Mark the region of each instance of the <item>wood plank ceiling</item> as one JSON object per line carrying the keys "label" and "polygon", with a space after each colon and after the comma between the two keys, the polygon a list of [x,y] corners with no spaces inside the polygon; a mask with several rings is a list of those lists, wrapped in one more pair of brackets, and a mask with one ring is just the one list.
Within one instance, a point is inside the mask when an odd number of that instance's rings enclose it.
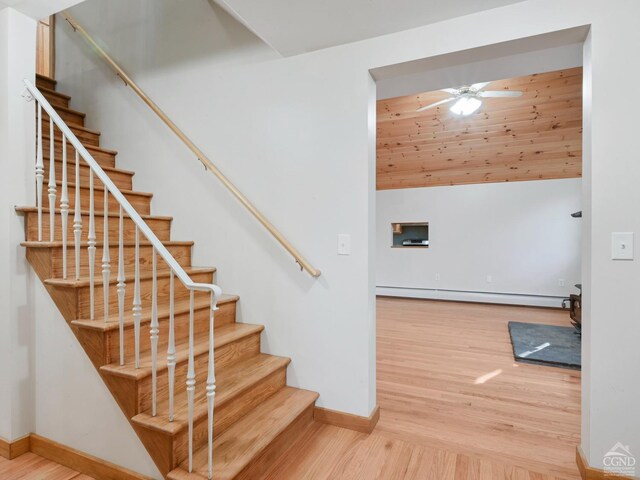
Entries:
{"label": "wood plank ceiling", "polygon": [[377,189],[389,189],[580,177],[582,169],[582,67],[490,82],[486,90],[519,90],[525,93],[519,98],[486,98],[478,111],[467,117],[458,116],[449,111],[450,104],[419,112],[415,111],[422,106],[447,98],[447,93],[438,91],[377,101]]}

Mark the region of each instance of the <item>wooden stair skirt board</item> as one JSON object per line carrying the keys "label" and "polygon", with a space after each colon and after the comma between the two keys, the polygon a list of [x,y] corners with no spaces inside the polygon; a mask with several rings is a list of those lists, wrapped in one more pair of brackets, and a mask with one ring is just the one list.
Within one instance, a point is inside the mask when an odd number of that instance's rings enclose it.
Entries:
{"label": "wooden stair skirt board", "polygon": [[3,457],[9,460],[11,460],[21,455],[30,451],[30,435],[27,435],[15,440],[10,441],[0,438],[0,457]]}
{"label": "wooden stair skirt board", "polygon": [[[590,467],[584,454],[580,446],[576,447],[576,461],[582,480],[589,480],[614,479],[625,480],[634,480],[635,477],[616,475],[612,473],[608,473],[600,469]],[[636,468],[640,468],[640,466],[636,466]]]}
{"label": "wooden stair skirt board", "polygon": [[[168,370],[166,355],[159,355],[157,363],[157,415],[153,415],[150,392],[152,388],[151,347],[148,333],[151,319],[152,247],[144,238],[140,243],[140,288],[143,301],[141,314],[140,369],[134,367],[132,347],[134,331],[132,306],[135,241],[135,224],[127,217],[123,223],[123,257],[126,280],[124,326],[126,365],[119,366],[119,317],[116,279],[119,251],[119,205],[109,201],[105,213],[101,181],[95,183],[96,217],[95,320],[89,320],[91,297],[86,238],[88,222],[88,166],[79,168],[80,212],[83,224],[79,280],[75,278],[73,222],[75,198],[70,206],[67,236],[68,278],[62,279],[62,234],[60,209],[56,204],[53,242],[49,235],[49,214],[46,191],[43,200],[42,241],[38,241],[38,211],[32,205],[15,209],[25,217],[26,256],[51,297],[163,476],[177,480],[207,478],[207,401],[205,390],[209,344],[209,295],[199,292],[194,294],[194,356],[197,386],[194,401],[193,470],[188,472],[188,419],[184,379],[188,366],[189,293],[177,280],[175,286],[175,335],[176,349],[175,418],[169,422],[168,391]],[[277,459],[313,420],[317,393],[287,386],[286,372],[290,359],[261,353],[261,325],[236,323],[236,307],[239,297],[225,294],[219,301],[215,319],[216,390],[214,424],[214,479],[254,478]],[[215,280],[216,269],[212,267],[193,267],[192,262],[193,242],[177,242],[171,237],[172,218],[151,213],[153,194],[133,190],[134,172],[118,168],[116,151],[100,146],[100,133],[83,127],[85,115],[69,107],[69,96],[55,93],[56,83],[37,76],[37,86],[46,88],[46,97],[55,99],[54,108],[68,121],[80,140],[91,145],[91,151],[111,179],[123,192],[193,281],[209,283]],[[125,479],[141,477],[33,434],[30,439],[31,451],[81,472],[103,479]],[[157,270],[159,352],[166,351],[169,325],[169,270],[161,260]],[[369,432],[374,420],[325,411],[318,416],[325,421]],[[108,217],[111,263],[110,287],[105,300],[101,265],[104,216]],[[55,142],[56,181],[62,178],[61,146]],[[8,455],[25,450],[26,442],[1,449]],[[76,192],[75,171],[71,167],[68,178]],[[49,171],[48,148],[45,157],[45,189]],[[109,319],[104,322],[105,302],[109,304]]]}
{"label": "wooden stair skirt board", "polygon": [[314,420],[319,422],[353,430],[368,434],[372,432],[378,422],[380,414],[380,407],[376,405],[369,417],[358,416],[353,414],[319,407],[314,407]]}

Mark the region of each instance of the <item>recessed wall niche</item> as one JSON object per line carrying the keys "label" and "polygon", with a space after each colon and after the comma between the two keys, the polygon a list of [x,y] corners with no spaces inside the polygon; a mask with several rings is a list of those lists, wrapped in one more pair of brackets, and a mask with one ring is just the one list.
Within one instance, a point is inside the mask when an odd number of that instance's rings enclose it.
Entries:
{"label": "recessed wall niche", "polygon": [[428,222],[416,222],[402,223],[398,222],[391,224],[392,232],[392,248],[429,248],[429,226]]}

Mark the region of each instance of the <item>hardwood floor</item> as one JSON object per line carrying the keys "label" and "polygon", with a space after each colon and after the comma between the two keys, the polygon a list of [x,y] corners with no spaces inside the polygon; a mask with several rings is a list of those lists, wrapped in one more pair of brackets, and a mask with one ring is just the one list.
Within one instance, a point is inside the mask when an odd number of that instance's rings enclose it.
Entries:
{"label": "hardwood floor", "polygon": [[[562,369],[514,363],[507,328],[508,321],[512,320],[563,325],[569,325],[567,312],[546,309],[401,299],[378,298],[378,400],[381,410],[379,423],[371,435],[313,422],[290,449],[263,474],[263,480],[340,479],[427,480],[577,480],[579,476],[575,462],[575,447],[579,443],[580,421],[580,372]],[[85,476],[28,452],[11,461],[0,458],[0,478],[4,480],[91,480]]]}
{"label": "hardwood floor", "polygon": [[580,478],[575,463],[575,449],[580,437],[580,372],[556,368],[514,363],[507,325],[512,320],[569,326],[568,313],[564,311],[534,308],[401,299],[378,298],[378,400],[381,410],[380,421],[371,436],[314,422],[300,440],[265,473],[264,479],[328,479],[541,480]]}
{"label": "hardwood floor", "polygon": [[5,480],[93,480],[93,478],[51,461],[29,452],[11,460],[0,457],[0,479]]}

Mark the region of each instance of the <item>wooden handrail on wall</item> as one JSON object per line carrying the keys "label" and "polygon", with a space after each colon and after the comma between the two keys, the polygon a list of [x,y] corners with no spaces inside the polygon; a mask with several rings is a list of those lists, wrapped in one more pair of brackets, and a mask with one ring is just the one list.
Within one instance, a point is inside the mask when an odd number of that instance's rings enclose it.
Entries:
{"label": "wooden handrail on wall", "polygon": [[104,59],[124,82],[128,86],[137,94],[195,155],[203,164],[207,170],[213,173],[223,184],[253,215],[275,238],[294,258],[297,263],[313,277],[319,277],[321,272],[310,264],[290,242],[264,216],[213,163],[174,123],[145,93],[104,50],[69,13],[63,11],[63,16],[75,32],[79,33],[91,45],[98,55]]}

